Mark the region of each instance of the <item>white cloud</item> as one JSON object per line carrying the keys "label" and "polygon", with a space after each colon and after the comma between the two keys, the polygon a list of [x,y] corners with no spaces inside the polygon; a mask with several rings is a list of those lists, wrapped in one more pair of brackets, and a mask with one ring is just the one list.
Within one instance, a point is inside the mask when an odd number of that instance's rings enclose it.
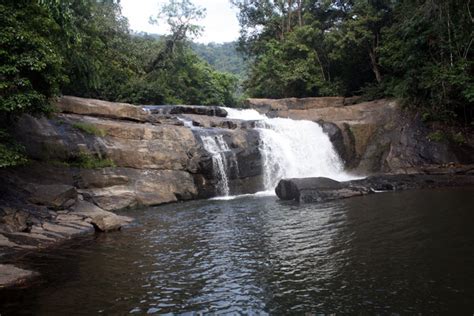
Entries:
{"label": "white cloud", "polygon": [[[232,41],[237,39],[239,35],[239,27],[236,15],[237,13],[236,9],[231,6],[229,0],[194,0],[193,2],[198,6],[206,8],[207,11],[206,18],[199,23],[205,28],[201,37],[196,41],[206,43],[210,42],[215,42],[219,43]],[[121,0],[122,12],[129,20],[130,26],[133,30],[161,34],[165,33],[168,31],[165,25],[153,25],[149,24],[149,17],[157,14],[159,7],[167,0]]]}

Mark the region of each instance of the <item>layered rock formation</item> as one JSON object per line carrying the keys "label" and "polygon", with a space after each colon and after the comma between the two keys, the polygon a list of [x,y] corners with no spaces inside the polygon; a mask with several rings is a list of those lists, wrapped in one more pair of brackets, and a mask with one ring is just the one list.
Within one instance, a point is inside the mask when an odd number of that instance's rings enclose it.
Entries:
{"label": "layered rock formation", "polygon": [[425,125],[419,117],[404,111],[398,103],[392,100],[380,100],[355,104],[356,98],[329,97],[327,98],[290,99],[273,100],[269,99],[249,99],[246,105],[266,115],[273,117],[285,117],[297,120],[308,120],[319,122],[328,134],[340,155],[344,160],[348,169],[355,170],[362,174],[381,172],[401,173],[416,172],[419,166],[430,164],[464,163],[474,163],[474,139],[467,137],[463,143],[457,143],[447,140],[436,140],[429,136],[434,131]]}
{"label": "layered rock formation", "polygon": [[260,190],[262,183],[258,133],[254,130],[247,128],[246,123],[226,119],[227,112],[219,107],[187,106],[139,107],[134,105],[71,97],[61,97],[56,104],[58,112],[49,118],[25,115],[20,118],[12,131],[18,141],[24,145],[31,160],[28,165],[14,169],[0,170],[0,176],[3,180],[0,186],[0,254],[5,259],[21,251],[42,248],[83,233],[116,230],[130,222],[131,218],[115,215],[112,211],[141,206],[147,206],[213,196],[217,195],[215,170],[212,154],[204,148],[202,136],[214,138],[218,135],[225,141],[227,150],[223,154],[228,162],[228,184],[231,193],[248,193]]}

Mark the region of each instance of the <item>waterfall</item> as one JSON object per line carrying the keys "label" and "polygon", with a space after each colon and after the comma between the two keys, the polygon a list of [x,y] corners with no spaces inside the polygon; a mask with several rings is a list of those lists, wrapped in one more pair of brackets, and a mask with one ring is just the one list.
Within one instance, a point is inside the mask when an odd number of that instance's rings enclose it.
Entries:
{"label": "waterfall", "polygon": [[263,158],[263,166],[264,186],[265,190],[273,190],[282,178],[312,177],[321,176],[339,180],[347,180],[352,178],[343,171],[343,164],[327,135],[323,131],[320,125],[311,121],[303,120],[295,120],[283,118],[269,118],[253,110],[240,110],[225,108],[228,113],[228,118],[246,120],[257,120],[256,126],[259,131],[261,140],[260,150]]}
{"label": "waterfall", "polygon": [[212,155],[213,171],[214,177],[218,180],[217,185],[217,190],[219,195],[229,196],[229,187],[227,173],[228,168],[225,153],[231,151],[224,139],[222,135],[206,136],[202,135],[200,136],[204,146],[204,149]]}

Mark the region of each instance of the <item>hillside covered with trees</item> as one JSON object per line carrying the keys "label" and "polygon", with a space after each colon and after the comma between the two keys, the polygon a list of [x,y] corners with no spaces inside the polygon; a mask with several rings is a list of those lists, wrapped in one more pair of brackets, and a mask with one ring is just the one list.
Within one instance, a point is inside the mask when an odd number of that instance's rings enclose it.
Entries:
{"label": "hillside covered with trees", "polygon": [[209,44],[193,43],[191,46],[194,52],[206,61],[218,71],[231,73],[242,79],[246,77],[247,69],[247,64],[242,55],[238,50],[238,43],[234,42],[228,42],[226,43],[207,43]]}
{"label": "hillside covered with trees", "polygon": [[473,22],[474,2],[461,0],[344,0],[322,1],[294,0],[279,1],[261,0],[232,0],[233,4],[239,8],[241,29],[240,48],[247,56],[254,59],[245,88],[249,96],[269,98],[350,95],[365,94],[368,98],[395,97],[422,112],[425,118],[445,121],[456,120],[469,125],[473,115],[474,88],[473,55]]}
{"label": "hillside covered with trees", "polygon": [[1,64],[1,78],[2,112],[14,113],[20,111],[43,111],[47,107],[49,98],[60,93],[141,104],[183,103],[188,104],[234,104],[233,93],[236,80],[234,76],[216,71],[190,49],[188,42],[201,31],[200,26],[189,23],[181,24],[180,17],[185,16],[192,20],[199,20],[203,13],[201,9],[189,3],[182,5],[172,1],[158,13],[172,27],[172,34],[158,38],[151,36],[135,36],[129,29],[127,20],[121,14],[120,4],[114,1],[72,0],[67,1],[41,0],[37,1],[5,1],[0,6],[2,35]]}

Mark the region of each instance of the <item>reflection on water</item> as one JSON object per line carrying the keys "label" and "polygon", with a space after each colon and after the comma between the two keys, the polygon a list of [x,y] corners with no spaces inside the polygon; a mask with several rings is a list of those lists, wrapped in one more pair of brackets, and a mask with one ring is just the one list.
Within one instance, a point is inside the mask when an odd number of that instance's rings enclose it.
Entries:
{"label": "reflection on water", "polygon": [[273,197],[245,197],[228,201],[196,201],[131,212],[140,220],[138,225],[120,232],[87,237],[64,246],[62,250],[33,254],[21,260],[23,265],[43,272],[43,278],[31,288],[0,291],[0,311],[1,315],[18,314],[55,315],[74,314],[151,314],[195,312],[254,314],[349,313],[420,313],[428,314],[458,311],[470,314],[474,313],[474,215],[472,211],[474,196],[472,189],[438,190],[380,194],[317,205],[299,205],[278,201]]}

